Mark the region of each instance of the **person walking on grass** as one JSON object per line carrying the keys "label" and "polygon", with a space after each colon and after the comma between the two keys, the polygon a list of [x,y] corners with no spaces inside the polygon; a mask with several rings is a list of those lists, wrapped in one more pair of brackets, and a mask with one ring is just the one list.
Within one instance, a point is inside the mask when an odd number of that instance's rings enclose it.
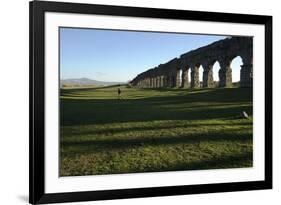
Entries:
{"label": "person walking on grass", "polygon": [[122,99],[121,93],[121,89],[119,87],[117,91],[118,93],[118,99]]}

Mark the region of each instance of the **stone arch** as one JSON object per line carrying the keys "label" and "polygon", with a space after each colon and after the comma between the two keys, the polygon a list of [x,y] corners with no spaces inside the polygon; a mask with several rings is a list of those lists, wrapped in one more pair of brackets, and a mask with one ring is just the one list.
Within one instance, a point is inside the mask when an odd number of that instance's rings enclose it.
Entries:
{"label": "stone arch", "polygon": [[160,87],[164,87],[164,76],[162,74],[160,77]]}
{"label": "stone arch", "polygon": [[183,70],[181,67],[179,70],[179,82],[178,82],[180,86],[181,87],[182,87],[183,77]]}
{"label": "stone arch", "polygon": [[152,88],[152,77],[150,75],[149,80],[149,87]]}
{"label": "stone arch", "polygon": [[151,78],[151,87],[154,88],[155,86],[155,77],[153,75]]}
{"label": "stone arch", "polygon": [[216,60],[213,64],[212,68],[213,74],[213,87],[218,87],[219,83],[219,75],[220,65],[218,60]]}
{"label": "stone arch", "polygon": [[202,64],[199,65],[198,63],[199,66],[198,69],[199,86],[199,87],[203,87],[203,77],[204,69]]}
{"label": "stone arch", "polygon": [[157,88],[157,75],[155,75],[154,80],[154,88]]}
{"label": "stone arch", "polygon": [[163,87],[167,87],[167,80],[166,73],[163,73],[162,76],[162,83]]}
{"label": "stone arch", "polygon": [[241,78],[240,74],[241,72],[241,66],[243,65],[242,58],[240,55],[238,55],[233,58],[232,58],[230,66],[232,70],[232,82],[235,83],[239,83]]}
{"label": "stone arch", "polygon": [[[240,70],[240,87],[251,87],[253,79],[253,37],[232,37],[218,41],[206,46],[193,50],[183,54],[178,58],[175,58],[164,64],[161,64],[156,67],[149,70],[138,75],[131,81],[133,85],[143,86],[147,87],[147,84],[156,87],[156,86],[177,87],[187,87],[187,83],[183,83],[184,79],[184,76],[188,76],[187,72],[191,70],[191,87],[195,88],[200,87],[200,81],[202,81],[202,75],[200,69],[199,70],[201,63],[204,69],[203,76],[203,87],[211,87],[214,85],[213,80],[219,80],[219,87],[232,87],[232,77],[234,82],[238,80],[238,74],[235,74],[236,70],[233,64],[236,56],[241,56],[243,63]],[[148,74],[150,79],[150,83],[146,83]],[[217,60],[219,63],[219,71],[217,72],[216,67],[218,68]],[[184,68],[188,64],[190,65],[189,69]],[[217,79],[217,73],[219,74],[219,79]],[[156,82],[159,75],[158,82]],[[233,74],[231,66],[233,68]],[[210,61],[214,60],[214,62]]]}
{"label": "stone arch", "polygon": [[191,69],[192,71],[191,66],[188,70],[188,76],[190,80],[189,81],[189,86],[188,86],[190,89],[191,85],[192,73]]}
{"label": "stone arch", "polygon": [[161,76],[159,74],[157,77],[157,87],[160,88],[161,86]]}
{"label": "stone arch", "polygon": [[172,75],[173,79],[173,86],[171,87],[179,87],[181,86],[182,76],[182,69],[181,67],[177,67],[175,72],[176,73]]}
{"label": "stone arch", "polygon": [[173,86],[173,78],[171,74],[169,72],[167,75],[167,87],[169,87],[169,88]]}
{"label": "stone arch", "polygon": [[191,70],[189,65],[187,65],[182,68],[182,73],[181,80],[182,78],[181,85],[180,87],[185,88],[191,87],[190,86],[189,78],[190,80],[191,78],[190,74],[190,70]]}
{"label": "stone arch", "polygon": [[156,86],[154,87],[158,88],[159,86],[159,77],[157,76],[155,77],[156,81]]}
{"label": "stone arch", "polygon": [[170,76],[171,80],[171,86],[169,87],[177,87],[177,80],[178,80],[176,75],[172,75]]}

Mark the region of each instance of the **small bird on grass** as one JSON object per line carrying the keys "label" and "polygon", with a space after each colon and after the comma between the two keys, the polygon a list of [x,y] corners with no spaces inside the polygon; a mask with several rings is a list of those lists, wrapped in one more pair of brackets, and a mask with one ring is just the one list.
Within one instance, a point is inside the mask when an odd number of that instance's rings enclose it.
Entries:
{"label": "small bird on grass", "polygon": [[246,119],[250,118],[249,117],[249,115],[245,112],[247,111],[243,111],[242,113],[242,117]]}

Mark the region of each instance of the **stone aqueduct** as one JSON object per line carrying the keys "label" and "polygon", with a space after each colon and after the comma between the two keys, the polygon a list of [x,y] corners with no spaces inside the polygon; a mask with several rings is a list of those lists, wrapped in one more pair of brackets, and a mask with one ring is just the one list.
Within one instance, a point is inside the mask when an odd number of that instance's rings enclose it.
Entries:
{"label": "stone aqueduct", "polygon": [[[242,59],[243,65],[241,65],[240,76],[240,87],[252,87],[253,57],[253,37],[233,37],[220,40],[208,45],[186,53],[182,54],[179,58],[175,58],[164,64],[161,64],[138,75],[131,81],[131,85],[143,88],[152,88],[167,87],[198,88],[200,87],[199,72],[199,68],[202,64],[203,70],[203,80],[202,86],[208,88],[214,87],[215,85],[213,78],[213,65],[218,61],[220,66],[218,87],[232,87],[232,70],[230,66],[233,59],[239,55]],[[189,80],[188,71],[191,70],[190,81]]]}

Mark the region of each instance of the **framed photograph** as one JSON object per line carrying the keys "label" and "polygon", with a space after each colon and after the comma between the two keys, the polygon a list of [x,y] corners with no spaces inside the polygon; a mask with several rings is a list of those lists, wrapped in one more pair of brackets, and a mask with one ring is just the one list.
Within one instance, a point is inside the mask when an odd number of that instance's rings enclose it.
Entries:
{"label": "framed photograph", "polygon": [[30,203],[35,204],[113,199],[251,190],[272,189],[272,20],[271,16],[146,8],[84,4],[32,1],[30,5]]}

